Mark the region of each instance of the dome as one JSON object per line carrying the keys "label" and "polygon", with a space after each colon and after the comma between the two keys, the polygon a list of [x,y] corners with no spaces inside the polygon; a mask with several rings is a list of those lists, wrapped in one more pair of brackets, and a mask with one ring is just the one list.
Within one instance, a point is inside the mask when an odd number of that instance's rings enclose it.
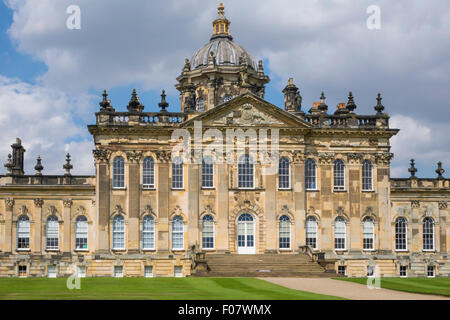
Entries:
{"label": "dome", "polygon": [[241,58],[243,58],[247,65],[256,70],[258,69],[258,65],[250,54],[242,47],[233,42],[233,39],[230,33],[230,21],[225,17],[223,3],[220,3],[218,10],[218,16],[213,23],[213,35],[209,43],[197,51],[191,59],[191,70],[207,66],[209,57],[214,53],[216,65],[223,66],[239,66]]}
{"label": "dome", "polygon": [[239,66],[241,57],[245,59],[246,63],[255,70],[257,70],[257,64],[249,52],[242,47],[233,42],[229,37],[224,36],[220,37],[213,37],[209,43],[197,51],[193,56],[191,60],[191,69],[195,69],[207,66],[208,62],[208,58],[213,52],[216,60],[216,65],[223,66]]}

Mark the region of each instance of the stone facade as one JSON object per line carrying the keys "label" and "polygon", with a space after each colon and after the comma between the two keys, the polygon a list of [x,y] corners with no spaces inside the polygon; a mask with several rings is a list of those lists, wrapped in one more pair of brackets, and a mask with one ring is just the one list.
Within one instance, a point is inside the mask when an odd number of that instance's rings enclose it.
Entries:
{"label": "stone facade", "polygon": [[[222,254],[299,254],[306,246],[330,268],[351,276],[366,276],[369,267],[378,267],[382,276],[397,276],[406,270],[408,276],[427,276],[431,270],[438,276],[450,276],[448,256],[450,245],[450,227],[449,222],[450,180],[444,178],[441,165],[436,179],[417,179],[412,165],[410,179],[390,179],[390,139],[399,132],[389,127],[389,119],[378,95],[374,115],[363,116],[355,113],[357,107],[351,92],[347,103],[339,104],[334,114],[329,114],[324,93],[308,112],[302,111],[302,98],[291,78],[285,90],[285,110],[264,101],[264,89],[269,80],[263,71],[262,63],[255,63],[248,52],[234,44],[223,8],[219,6],[219,16],[214,22],[214,32],[210,44],[198,51],[191,61],[187,60],[175,87],[180,91],[181,113],[168,113],[164,91],[157,113],[147,113],[134,90],[126,112],[116,112],[105,91],[96,123],[88,128],[94,139],[96,175],[91,177],[72,176],[70,159],[68,155],[64,176],[44,176],[39,157],[35,175],[27,176],[23,171],[24,150],[19,139],[12,147],[13,151],[6,164],[8,175],[0,177],[0,276],[69,276],[77,269],[91,277],[130,276],[188,276],[195,272],[195,253]],[[274,137],[278,132],[279,156],[289,161],[283,182],[279,170],[269,171],[270,163],[255,162],[249,187],[240,185],[239,154],[229,153],[230,146],[259,158],[263,151],[227,139],[231,130],[242,130],[245,142],[257,135],[259,142],[267,140],[272,148],[275,144]],[[177,135],[181,129],[195,139],[191,143],[192,150],[205,149],[220,135],[226,144],[221,153],[216,148],[212,172],[212,184],[205,184],[201,161],[197,161],[195,152],[188,154],[178,171],[174,170],[173,148],[180,142]],[[405,240],[399,239],[398,218],[406,219]],[[80,230],[87,230],[87,242],[78,239],[84,239]],[[424,228],[424,220],[432,221],[431,228]],[[240,221],[246,215],[253,220],[247,223]],[[307,223],[315,220],[316,231]],[[220,39],[223,48],[214,47]]]}

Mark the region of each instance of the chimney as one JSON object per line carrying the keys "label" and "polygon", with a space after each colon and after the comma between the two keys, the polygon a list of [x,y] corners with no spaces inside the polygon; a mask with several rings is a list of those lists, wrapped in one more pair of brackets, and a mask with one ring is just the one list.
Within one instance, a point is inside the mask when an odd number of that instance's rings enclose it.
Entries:
{"label": "chimney", "polygon": [[285,98],[285,110],[288,112],[298,115],[304,115],[304,113],[301,109],[302,105],[302,96],[301,96],[298,88],[294,83],[293,78],[289,78],[288,84],[283,91]]}
{"label": "chimney", "polygon": [[11,145],[12,149],[12,160],[11,175],[14,176],[23,176],[24,174],[24,155],[25,151],[26,151],[22,145],[21,139],[17,138],[15,144]]}

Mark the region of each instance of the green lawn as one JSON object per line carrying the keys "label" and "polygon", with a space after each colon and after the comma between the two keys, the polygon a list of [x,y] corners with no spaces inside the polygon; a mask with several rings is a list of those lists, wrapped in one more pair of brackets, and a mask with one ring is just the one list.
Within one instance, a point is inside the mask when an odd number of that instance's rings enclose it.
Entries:
{"label": "green lawn", "polygon": [[289,289],[262,280],[249,278],[154,278],[150,279],[140,278],[89,278],[81,279],[81,290],[69,290],[66,286],[66,279],[62,278],[58,279],[36,278],[23,279],[13,278],[0,278],[0,300],[96,300],[100,299],[111,300],[120,300],[124,299],[141,300],[149,299],[154,300],[331,300],[335,300],[340,298]]}
{"label": "green lawn", "polygon": [[[413,293],[430,294],[441,295],[446,296],[450,296],[450,278],[381,278],[381,287],[387,289],[409,292]],[[363,284],[367,284],[367,278],[336,278],[336,280],[340,280],[353,282]]]}

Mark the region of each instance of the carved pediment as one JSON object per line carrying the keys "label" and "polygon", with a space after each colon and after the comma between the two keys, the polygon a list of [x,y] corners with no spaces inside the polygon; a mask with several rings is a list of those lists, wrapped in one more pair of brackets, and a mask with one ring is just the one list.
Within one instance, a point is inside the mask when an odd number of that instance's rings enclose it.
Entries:
{"label": "carved pediment", "polygon": [[261,126],[266,127],[284,127],[307,128],[311,126],[307,122],[287,112],[252,94],[244,94],[218,107],[203,113],[196,117],[184,123],[183,126],[193,126],[194,121],[201,121],[204,127],[209,126],[225,127],[228,126],[257,127]]}

